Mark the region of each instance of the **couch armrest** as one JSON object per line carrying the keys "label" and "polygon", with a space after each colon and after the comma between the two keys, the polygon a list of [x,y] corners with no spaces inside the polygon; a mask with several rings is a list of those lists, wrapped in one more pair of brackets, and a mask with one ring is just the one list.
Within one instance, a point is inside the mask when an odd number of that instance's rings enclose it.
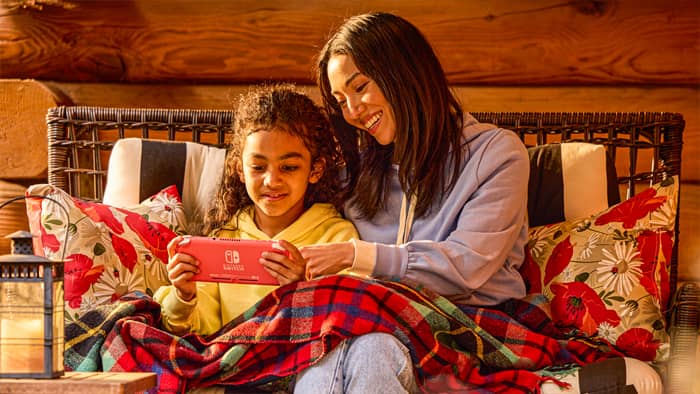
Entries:
{"label": "couch armrest", "polygon": [[671,354],[666,375],[667,381],[665,385],[668,393],[675,393],[692,392],[692,386],[697,380],[698,366],[697,354],[698,330],[700,318],[700,284],[692,282],[684,282],[678,287],[672,307],[669,331],[671,338]]}

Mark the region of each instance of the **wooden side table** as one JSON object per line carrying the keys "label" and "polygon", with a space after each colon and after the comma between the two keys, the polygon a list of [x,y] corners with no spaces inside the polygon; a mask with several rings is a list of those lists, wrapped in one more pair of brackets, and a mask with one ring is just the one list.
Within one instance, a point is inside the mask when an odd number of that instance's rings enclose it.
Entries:
{"label": "wooden side table", "polygon": [[41,393],[50,394],[104,394],[130,394],[144,391],[156,386],[157,378],[155,373],[127,372],[66,372],[64,376],[56,379],[0,379],[0,394],[22,394],[26,393],[37,394]]}

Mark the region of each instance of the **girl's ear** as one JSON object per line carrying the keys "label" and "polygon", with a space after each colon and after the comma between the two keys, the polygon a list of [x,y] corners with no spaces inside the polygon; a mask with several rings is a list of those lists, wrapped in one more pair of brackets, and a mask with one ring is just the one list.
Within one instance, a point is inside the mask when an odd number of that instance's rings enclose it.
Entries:
{"label": "girl's ear", "polygon": [[314,184],[318,182],[321,178],[325,169],[325,159],[318,159],[313,165],[309,178],[309,183]]}
{"label": "girl's ear", "polygon": [[235,172],[239,179],[242,183],[245,183],[245,178],[240,161],[238,161],[235,165]]}

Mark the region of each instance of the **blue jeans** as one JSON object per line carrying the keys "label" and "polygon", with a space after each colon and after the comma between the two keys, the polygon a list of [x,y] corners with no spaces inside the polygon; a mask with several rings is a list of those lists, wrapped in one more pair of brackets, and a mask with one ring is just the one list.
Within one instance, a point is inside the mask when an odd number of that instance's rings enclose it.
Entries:
{"label": "blue jeans", "polygon": [[412,362],[407,348],[393,336],[385,333],[371,333],[344,341],[328,354],[317,364],[308,368],[298,375],[294,389],[294,393],[311,394],[315,393],[324,394],[338,394],[342,393],[359,394],[380,393],[384,394],[399,393],[415,393],[420,392],[415,381]]}

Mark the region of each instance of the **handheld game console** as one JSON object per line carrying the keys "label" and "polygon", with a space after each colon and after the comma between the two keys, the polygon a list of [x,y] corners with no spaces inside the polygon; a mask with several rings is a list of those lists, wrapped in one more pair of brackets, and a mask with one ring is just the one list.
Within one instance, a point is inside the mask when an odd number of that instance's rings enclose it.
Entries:
{"label": "handheld game console", "polygon": [[179,252],[186,253],[196,258],[200,263],[200,272],[191,279],[198,281],[233,283],[243,283],[267,285],[278,285],[279,283],[265,268],[259,261],[262,253],[267,251],[279,253],[289,256],[289,252],[282,248],[278,242],[270,240],[252,240],[195,236],[185,236],[175,249]]}

